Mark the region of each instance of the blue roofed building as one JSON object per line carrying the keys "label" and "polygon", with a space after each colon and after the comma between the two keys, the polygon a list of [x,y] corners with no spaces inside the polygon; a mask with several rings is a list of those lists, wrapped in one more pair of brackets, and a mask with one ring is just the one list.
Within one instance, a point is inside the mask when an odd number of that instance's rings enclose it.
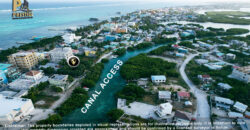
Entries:
{"label": "blue roofed building", "polygon": [[3,79],[4,83],[7,83],[16,79],[20,77],[21,75],[21,74],[17,68],[11,64],[0,64],[0,74],[1,72],[0,76],[1,75],[0,77],[4,79],[4,81]]}
{"label": "blue roofed building", "polygon": [[106,37],[105,35],[105,40],[103,41],[113,41],[117,39],[117,36],[107,35]]}
{"label": "blue roofed building", "polygon": [[7,78],[4,72],[2,71],[0,71],[0,85],[5,84],[9,83],[8,82]]}
{"label": "blue roofed building", "polygon": [[196,34],[195,31],[191,30],[187,30],[181,33],[181,37],[187,37],[192,35],[193,36],[197,35]]}
{"label": "blue roofed building", "polygon": [[166,76],[164,75],[152,75],[151,78],[152,82],[157,84],[166,82]]}
{"label": "blue roofed building", "polygon": [[183,48],[178,48],[178,52],[181,53],[188,53],[188,50]]}

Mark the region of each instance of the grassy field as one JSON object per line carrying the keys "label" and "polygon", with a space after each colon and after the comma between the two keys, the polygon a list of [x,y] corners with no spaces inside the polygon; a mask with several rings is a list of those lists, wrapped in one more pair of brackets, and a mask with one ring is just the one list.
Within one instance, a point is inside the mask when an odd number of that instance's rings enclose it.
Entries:
{"label": "grassy field", "polygon": [[38,101],[42,101],[40,100],[45,101],[45,104],[35,104],[35,107],[40,108],[48,109],[53,103],[59,99],[59,96],[44,95],[39,95]]}
{"label": "grassy field", "polygon": [[198,22],[206,22],[223,23],[233,24],[246,25],[250,25],[250,19],[241,18],[244,17],[250,17],[250,13],[246,12],[234,11],[222,11],[216,12],[218,11],[214,11],[212,12],[206,12],[206,14],[204,15],[200,15],[197,19]]}

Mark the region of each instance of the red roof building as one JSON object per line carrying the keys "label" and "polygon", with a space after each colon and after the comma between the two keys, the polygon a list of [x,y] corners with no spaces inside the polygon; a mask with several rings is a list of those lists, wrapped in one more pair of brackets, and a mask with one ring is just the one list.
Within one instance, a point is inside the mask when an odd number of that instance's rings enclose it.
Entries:
{"label": "red roof building", "polygon": [[182,99],[189,99],[190,97],[190,93],[188,92],[178,92],[177,94],[179,101]]}

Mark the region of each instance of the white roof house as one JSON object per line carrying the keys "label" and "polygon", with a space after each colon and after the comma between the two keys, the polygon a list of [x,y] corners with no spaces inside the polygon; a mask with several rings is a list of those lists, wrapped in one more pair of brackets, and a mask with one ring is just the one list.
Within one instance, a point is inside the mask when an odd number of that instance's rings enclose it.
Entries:
{"label": "white roof house", "polygon": [[49,52],[51,60],[53,61],[51,62],[55,62],[57,63],[59,62],[63,59],[67,60],[69,57],[73,56],[73,52],[71,48],[70,47],[66,47],[64,48],[56,48],[52,50]]}
{"label": "white roof house", "polygon": [[68,33],[62,36],[63,40],[64,38],[65,43],[69,44],[82,38],[80,36],[76,36],[76,35],[72,33]]}
{"label": "white roof house", "polygon": [[158,116],[163,118],[168,115],[171,115],[173,106],[169,103],[162,103],[164,104],[160,104],[157,110],[156,111],[156,112]]}
{"label": "white roof house", "polygon": [[9,97],[11,97],[17,94],[17,92],[11,91],[1,91],[0,94],[1,95]]}
{"label": "white roof house", "polygon": [[228,115],[230,118],[243,118],[243,114],[235,112],[229,112]]}
{"label": "white roof house", "polygon": [[19,98],[7,97],[0,95],[0,104],[1,108],[0,115],[0,125],[11,124],[15,121],[20,121],[20,119],[27,115],[34,110],[34,107],[32,101],[29,99]]}
{"label": "white roof house", "polygon": [[192,102],[190,101],[185,101],[185,106],[192,106]]}
{"label": "white roof house", "polygon": [[161,83],[166,82],[166,76],[164,75],[152,75],[151,78],[152,82],[155,83]]}
{"label": "white roof house", "polygon": [[230,100],[231,99],[216,96],[215,95],[214,99],[216,107],[222,108],[227,110],[230,109],[231,105],[233,105],[234,101]]}
{"label": "white roof house", "polygon": [[171,92],[169,91],[159,91],[158,93],[159,99],[165,99],[163,100],[171,99]]}
{"label": "white roof house", "polygon": [[218,103],[222,103],[230,105],[233,105],[234,101],[230,100],[231,99],[221,97],[215,96],[214,100]]}
{"label": "white roof house", "polygon": [[229,84],[223,83],[218,83],[218,85],[221,89],[228,90],[232,88]]}
{"label": "white roof house", "polygon": [[237,101],[234,105],[233,107],[238,111],[241,112],[245,112],[248,106],[244,104]]}
{"label": "white roof house", "polygon": [[18,91],[23,90],[27,90],[35,86],[37,83],[32,80],[28,79],[18,79],[14,81],[10,83],[9,82],[10,89],[17,90]]}
{"label": "white roof house", "polygon": [[30,71],[25,73],[25,78],[36,81],[42,78],[43,76],[43,75],[40,71],[32,70]]}
{"label": "white roof house", "polygon": [[60,69],[59,68],[59,64],[53,63],[48,63],[45,65],[41,65],[39,66],[40,70],[42,68],[49,68],[50,67],[55,69],[56,70]]}
{"label": "white roof house", "polygon": [[66,88],[68,84],[68,82],[67,84],[68,75],[63,75],[56,74],[52,75],[49,79],[49,83],[53,85],[55,85],[63,89],[64,90],[68,88]]}
{"label": "white roof house", "polygon": [[205,59],[196,59],[195,62],[200,65],[208,63],[209,61]]}

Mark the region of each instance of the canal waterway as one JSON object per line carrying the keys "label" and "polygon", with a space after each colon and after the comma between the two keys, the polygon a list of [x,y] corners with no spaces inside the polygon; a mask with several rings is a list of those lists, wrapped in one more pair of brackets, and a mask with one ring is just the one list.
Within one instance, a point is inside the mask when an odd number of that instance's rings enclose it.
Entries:
{"label": "canal waterway", "polygon": [[[116,104],[117,100],[115,98],[115,93],[116,93],[120,90],[126,85],[126,81],[122,78],[120,74],[120,69],[113,78],[114,79],[111,79],[109,83],[98,97],[89,109],[87,113],[83,114],[81,111],[81,108],[77,109],[70,114],[64,118],[64,122],[67,123],[94,123],[107,122],[108,120],[106,116],[106,113],[110,110],[114,108],[116,108],[117,102]],[[116,64],[117,60],[121,60],[121,61],[125,62],[130,58],[142,53],[147,53],[163,45],[157,45],[147,49],[133,51],[131,52],[127,52],[124,56],[113,59],[106,63],[104,69],[98,82],[95,87],[91,89],[89,94],[93,94],[96,89],[98,91],[102,89],[99,85],[105,77],[106,77],[110,70]]]}

